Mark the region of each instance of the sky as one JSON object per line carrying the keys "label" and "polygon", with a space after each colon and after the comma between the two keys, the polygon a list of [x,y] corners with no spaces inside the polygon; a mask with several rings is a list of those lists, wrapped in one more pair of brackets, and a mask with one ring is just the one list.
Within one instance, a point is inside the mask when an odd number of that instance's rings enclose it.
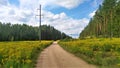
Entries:
{"label": "sky", "polygon": [[13,24],[26,24],[34,26],[39,26],[39,17],[36,16],[39,15],[39,7],[40,3],[42,6],[42,10],[41,8],[42,14],[42,20],[41,24],[43,25],[44,24],[53,26],[60,31],[66,33],[68,35],[73,37],[74,38],[78,38],[80,33],[88,24],[90,19],[94,16],[96,11],[99,7],[100,4],[102,4],[103,0],[0,0],[0,22],[5,23],[9,23],[9,22]]}

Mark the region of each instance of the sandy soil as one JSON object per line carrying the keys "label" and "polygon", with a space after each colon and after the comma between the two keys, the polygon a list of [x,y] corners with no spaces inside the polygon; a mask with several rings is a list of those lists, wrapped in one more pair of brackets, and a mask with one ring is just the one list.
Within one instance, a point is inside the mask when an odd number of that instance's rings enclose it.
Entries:
{"label": "sandy soil", "polygon": [[58,42],[54,42],[53,44],[48,47],[49,48],[44,49],[44,51],[42,51],[42,52],[38,58],[36,66],[36,68],[96,68],[96,66],[92,65],[91,65],[87,63],[81,59],[67,52],[56,43]]}

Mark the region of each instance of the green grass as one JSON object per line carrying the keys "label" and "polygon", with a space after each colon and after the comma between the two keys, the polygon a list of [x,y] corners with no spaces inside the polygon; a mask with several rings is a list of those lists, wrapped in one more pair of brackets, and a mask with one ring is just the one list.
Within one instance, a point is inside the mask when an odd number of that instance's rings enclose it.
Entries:
{"label": "green grass", "polygon": [[41,51],[52,43],[52,41],[41,41],[43,42],[35,41],[21,41],[17,42],[0,42],[0,68],[34,68],[34,66],[36,62],[36,60],[38,56]]}
{"label": "green grass", "polygon": [[113,38],[112,40],[108,39],[101,38],[99,39],[90,39],[80,40],[64,41],[60,41],[59,43],[61,46],[62,47],[66,50],[85,60],[86,61],[91,64],[94,64],[101,68],[110,68],[110,67],[114,68],[112,67],[116,68],[120,68],[120,39],[118,38]]}

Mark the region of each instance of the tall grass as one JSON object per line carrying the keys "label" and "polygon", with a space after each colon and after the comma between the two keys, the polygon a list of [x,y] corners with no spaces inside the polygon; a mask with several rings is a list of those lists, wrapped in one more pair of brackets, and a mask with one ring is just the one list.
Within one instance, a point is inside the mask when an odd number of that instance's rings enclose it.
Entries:
{"label": "tall grass", "polygon": [[43,42],[35,41],[23,41],[19,42],[0,42],[0,68],[33,68],[34,66],[35,61],[39,53],[40,52],[46,47],[51,44],[51,41],[41,41]]}
{"label": "tall grass", "polygon": [[120,66],[120,39],[118,38],[113,38],[112,40],[110,39],[106,39],[103,38],[99,39],[90,39],[82,40],[64,41],[66,42],[62,41],[58,43],[63,47],[63,48],[79,57],[83,58],[83,59],[89,63],[98,65],[100,68],[109,68],[114,66],[114,68],[119,68]]}

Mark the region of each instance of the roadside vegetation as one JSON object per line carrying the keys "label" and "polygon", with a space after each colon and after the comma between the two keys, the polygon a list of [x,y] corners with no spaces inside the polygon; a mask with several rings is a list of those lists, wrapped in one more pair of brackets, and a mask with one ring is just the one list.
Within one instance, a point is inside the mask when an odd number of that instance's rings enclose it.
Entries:
{"label": "roadside vegetation", "polygon": [[52,41],[40,41],[42,42],[36,41],[21,41],[17,42],[0,42],[0,68],[34,68],[35,63],[38,56],[41,51],[52,43]]}
{"label": "roadside vegetation", "polygon": [[86,61],[91,64],[94,64],[101,68],[119,68],[120,66],[120,40],[119,38],[107,39],[101,38],[99,39],[92,39],[76,40],[67,41],[63,40],[65,41],[60,41],[59,43],[61,46],[62,47],[66,50],[85,60]]}

